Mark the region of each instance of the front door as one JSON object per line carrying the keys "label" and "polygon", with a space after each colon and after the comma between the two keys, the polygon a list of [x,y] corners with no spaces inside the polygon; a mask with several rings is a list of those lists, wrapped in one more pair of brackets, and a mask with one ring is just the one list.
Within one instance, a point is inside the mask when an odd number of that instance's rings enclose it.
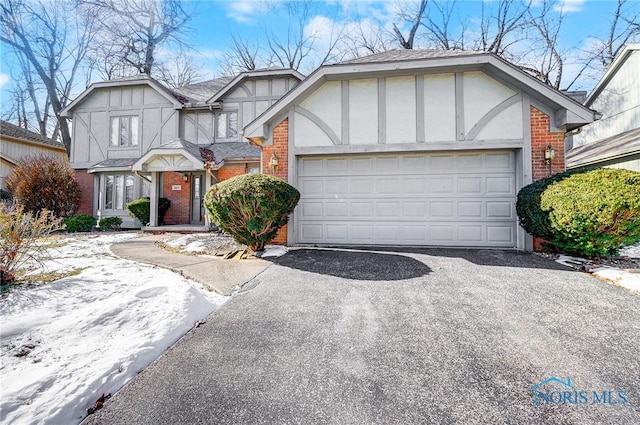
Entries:
{"label": "front door", "polygon": [[204,174],[192,174],[191,201],[191,224],[204,224],[205,215],[203,197],[204,199]]}

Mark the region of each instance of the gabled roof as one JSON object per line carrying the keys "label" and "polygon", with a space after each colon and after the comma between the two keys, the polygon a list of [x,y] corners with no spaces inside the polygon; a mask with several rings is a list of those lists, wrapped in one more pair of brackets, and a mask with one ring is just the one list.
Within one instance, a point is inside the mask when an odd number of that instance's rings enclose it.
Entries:
{"label": "gabled roof", "polygon": [[65,151],[65,146],[53,140],[38,133],[33,132],[3,120],[0,120],[0,136],[4,137],[36,144],[45,145]]}
{"label": "gabled roof", "polygon": [[205,102],[226,86],[233,80],[233,77],[221,77],[173,89],[173,91],[186,97],[201,103]]}
{"label": "gabled roof", "polygon": [[61,115],[65,117],[70,117],[72,110],[76,107],[88,96],[95,90],[103,88],[141,85],[145,84],[155,89],[160,94],[173,104],[175,108],[181,108],[183,104],[188,102],[189,100],[172,91],[153,78],[145,74],[137,74],[139,75],[93,83],[84,91],[62,110]]}
{"label": "gabled roof", "polygon": [[585,106],[589,107],[607,85],[628,58],[635,52],[640,50],[640,43],[635,44],[630,44],[625,46],[622,51],[620,51],[603,76],[596,85],[585,101]]}
{"label": "gabled roof", "polygon": [[567,167],[570,168],[592,165],[602,162],[640,154],[640,128],[628,131],[594,142],[589,143],[572,149],[567,152],[566,157]]}
{"label": "gabled roof", "polygon": [[176,138],[150,150],[141,157],[130,164],[130,169],[137,171],[144,171],[147,163],[157,157],[168,155],[181,155],[188,159],[194,169],[203,169],[211,161],[213,169],[217,169],[223,166],[225,161],[232,160],[259,160],[261,153],[261,149],[246,142],[226,142],[203,145],[199,145],[182,138]]}
{"label": "gabled roof", "polygon": [[268,127],[272,120],[279,118],[289,106],[302,99],[326,81],[353,78],[364,78],[381,74],[390,75],[405,75],[416,71],[433,72],[450,72],[454,70],[481,70],[502,80],[527,93],[533,98],[560,112],[557,116],[556,126],[566,126],[568,130],[590,123],[596,118],[595,112],[585,107],[575,100],[526,73],[514,65],[491,53],[462,51],[404,50],[393,50],[335,64],[320,67],[293,89],[286,94],[270,108],[244,128],[244,136],[253,139],[266,139],[268,135]]}
{"label": "gabled roof", "polygon": [[207,103],[213,103],[219,101],[228,93],[237,87],[247,79],[256,78],[271,78],[275,76],[290,76],[301,81],[304,79],[304,75],[295,70],[284,68],[267,68],[257,70],[242,72],[230,81],[227,85],[210,97],[207,101]]}

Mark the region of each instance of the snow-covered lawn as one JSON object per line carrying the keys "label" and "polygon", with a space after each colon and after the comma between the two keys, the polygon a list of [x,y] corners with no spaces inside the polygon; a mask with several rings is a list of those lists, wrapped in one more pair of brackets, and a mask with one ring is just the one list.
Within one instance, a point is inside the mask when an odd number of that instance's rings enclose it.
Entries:
{"label": "snow-covered lawn", "polygon": [[44,262],[44,272],[67,272],[80,269],[79,274],[36,287],[18,288],[0,298],[0,422],[10,424],[78,424],[101,395],[115,392],[156,359],[199,321],[203,319],[228,299],[205,290],[201,285],[165,269],[140,264],[113,256],[108,248],[112,243],[137,236],[133,233],[99,235],[61,236],[58,242],[61,246],[51,252],[52,259]]}

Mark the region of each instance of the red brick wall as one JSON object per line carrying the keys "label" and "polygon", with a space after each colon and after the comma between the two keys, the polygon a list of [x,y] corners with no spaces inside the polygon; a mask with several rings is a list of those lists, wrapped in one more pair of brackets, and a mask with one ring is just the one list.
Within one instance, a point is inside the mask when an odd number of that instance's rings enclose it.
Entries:
{"label": "red brick wall", "polygon": [[246,168],[244,164],[240,165],[236,164],[234,165],[226,165],[219,170],[218,171],[218,180],[221,181],[227,180],[233,177],[240,175],[245,174]]}
{"label": "red brick wall", "polygon": [[81,191],[81,199],[79,207],[76,214],[83,214],[94,215],[93,206],[94,184],[94,178],[93,174],[88,174],[86,168],[82,170],[74,170],[75,174],[75,179]]}
{"label": "red brick wall", "polygon": [[[262,147],[261,162],[261,169],[263,174],[268,174],[273,175],[285,181],[288,181],[288,119],[285,119],[273,129],[273,145]],[[277,236],[270,242],[276,244],[287,244],[287,224],[279,230]],[[275,154],[278,160],[278,166],[276,170],[272,170],[269,164],[272,154]]]}
{"label": "red brick wall", "polygon": [[[532,172],[532,178],[534,182],[565,170],[564,132],[550,132],[550,117],[532,106],[530,115],[531,125]],[[551,163],[551,172],[548,164],[545,164],[544,151],[550,144],[555,153],[555,157]],[[534,236],[534,251],[539,252],[544,252],[544,240]]]}
{"label": "red brick wall", "polygon": [[[536,181],[565,170],[564,132],[550,132],[550,117],[532,106],[530,115],[531,125],[532,172],[532,180]],[[551,163],[551,173],[549,170],[549,165],[545,163],[544,151],[550,144],[555,153],[555,157]]]}
{"label": "red brick wall", "polygon": [[[165,217],[164,224],[170,225],[181,224],[190,224],[190,218],[191,183],[191,176],[187,182],[183,181],[182,173],[174,172],[164,172],[163,177],[163,196],[172,202]],[[172,189],[172,185],[181,185],[181,190],[177,191]]]}

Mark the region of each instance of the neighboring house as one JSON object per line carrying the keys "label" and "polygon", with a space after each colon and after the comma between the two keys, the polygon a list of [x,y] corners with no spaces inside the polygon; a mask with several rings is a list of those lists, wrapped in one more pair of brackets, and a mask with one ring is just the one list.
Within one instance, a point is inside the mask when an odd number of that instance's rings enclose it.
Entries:
{"label": "neighboring house", "polygon": [[574,148],[567,152],[567,168],[575,168],[585,166],[602,166],[640,171],[640,44],[633,44],[625,47],[616,58],[585,102],[585,106],[595,110],[602,114],[602,119],[580,128],[572,138]]}
{"label": "neighboring house", "polygon": [[5,180],[19,161],[31,157],[43,155],[63,158],[67,157],[66,150],[63,145],[37,133],[25,129],[2,120],[0,120],[0,189],[5,189]]}
{"label": "neighboring house", "polygon": [[269,69],[242,73],[234,78],[220,78],[178,89],[169,89],[146,75],[102,82],[93,84],[63,110],[63,115],[73,119],[73,132],[70,159],[83,192],[83,197],[79,213],[87,213],[98,217],[117,216],[123,218],[123,227],[136,227],[140,224],[126,215],[125,204],[142,196],[150,196],[152,205],[150,226],[158,226],[157,207],[159,197],[166,197],[172,202],[164,224],[204,224],[203,195],[212,184],[240,174],[260,171],[260,150],[243,139],[239,129],[253,120],[291,89],[304,77],[295,71],[283,69]]}
{"label": "neighboring house", "polygon": [[[517,190],[533,181],[564,170],[564,134],[594,121],[595,112],[492,54],[474,52],[403,50],[386,52],[320,68],[244,129],[244,136],[262,148],[262,170],[287,180],[301,191],[301,199],[279,241],[294,244],[507,247],[530,250],[533,242],[517,224],[515,205]],[[555,151],[555,158],[546,163],[545,151]]]}

